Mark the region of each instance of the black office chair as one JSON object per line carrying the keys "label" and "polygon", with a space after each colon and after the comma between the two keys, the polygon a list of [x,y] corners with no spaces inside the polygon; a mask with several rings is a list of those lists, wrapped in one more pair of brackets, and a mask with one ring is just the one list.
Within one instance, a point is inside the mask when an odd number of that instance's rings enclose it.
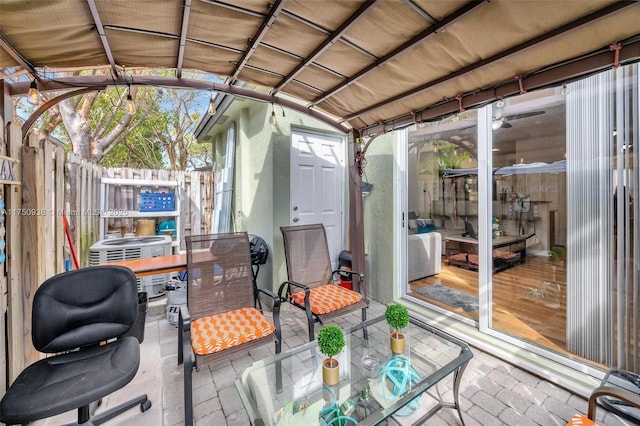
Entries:
{"label": "black office chair", "polygon": [[94,412],[102,398],[123,387],[133,379],[138,369],[140,358],[139,341],[134,337],[119,337],[129,331],[136,319],[138,307],[137,282],[133,272],[127,268],[112,266],[102,266],[82,269],[57,275],[44,282],[34,294],[32,316],[32,338],[34,347],[39,351],[54,355],[31,364],[17,377],[0,402],[0,421],[7,424],[22,424],[57,415],[74,409],[78,409],[78,424],[90,422],[96,426],[139,404],[142,413],[152,406],[145,394],[93,417]]}

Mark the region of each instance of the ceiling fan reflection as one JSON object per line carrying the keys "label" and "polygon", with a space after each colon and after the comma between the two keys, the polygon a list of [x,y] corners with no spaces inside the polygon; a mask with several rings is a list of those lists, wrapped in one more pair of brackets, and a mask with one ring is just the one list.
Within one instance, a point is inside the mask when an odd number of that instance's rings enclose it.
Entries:
{"label": "ceiling fan reflection", "polygon": [[511,128],[514,126],[508,122],[514,120],[536,116],[540,115],[545,114],[545,111],[534,111],[502,116],[502,111],[497,110],[494,117],[492,124],[492,129],[496,130],[500,128]]}

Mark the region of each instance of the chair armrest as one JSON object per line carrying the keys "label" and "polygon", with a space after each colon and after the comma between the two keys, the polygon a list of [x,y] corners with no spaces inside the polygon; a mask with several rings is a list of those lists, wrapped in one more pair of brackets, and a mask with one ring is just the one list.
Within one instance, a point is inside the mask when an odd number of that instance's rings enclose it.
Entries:
{"label": "chair armrest", "polygon": [[187,305],[181,305],[179,311],[178,341],[178,364],[182,364],[184,361],[184,357],[188,352],[191,357],[191,343],[190,332],[191,320],[189,311]]}
{"label": "chair armrest", "polygon": [[640,395],[634,393],[618,387],[612,386],[599,386],[590,395],[588,403],[588,418],[594,420],[595,418],[595,411],[597,403],[597,398],[605,396],[611,396],[621,400],[633,406],[640,408]]}
{"label": "chair armrest", "polygon": [[334,275],[339,274],[347,274],[351,275],[352,279],[354,275],[357,275],[359,279],[358,284],[358,292],[365,298],[364,289],[365,275],[362,273],[356,271],[352,271],[348,270],[338,269],[339,270],[335,270],[331,273]]}
{"label": "chair armrest", "polygon": [[310,291],[309,287],[303,284],[293,281],[284,281],[280,286],[278,292],[279,298],[280,296],[281,300],[286,300],[286,299],[283,295],[283,291],[286,286],[287,290],[288,290],[290,286],[292,286],[300,288],[304,290],[305,292],[305,298],[308,298],[309,292]]}
{"label": "chair armrest", "polygon": [[[258,298],[260,293],[263,293],[270,297],[273,301],[273,312],[276,313],[278,312],[281,304],[283,300],[279,295],[268,289],[261,288],[257,288]],[[260,309],[261,311],[262,313],[262,309]]]}
{"label": "chair armrest", "polygon": [[352,276],[353,278],[353,275],[357,275],[358,276],[360,281],[363,281],[365,277],[366,276],[362,273],[354,271],[342,269],[337,269],[332,272],[333,275],[338,274],[347,274]]}
{"label": "chair armrest", "polygon": [[268,289],[259,288],[257,289],[258,293],[263,293],[270,297],[273,301],[274,302],[274,306],[278,306],[282,303],[282,299],[279,295]]}
{"label": "chair armrest", "polygon": [[187,306],[185,305],[180,305],[179,316],[179,328],[181,332],[190,332],[190,328],[191,320],[189,311]]}
{"label": "chair armrest", "polygon": [[289,290],[291,286],[300,288],[304,290],[305,294],[304,300],[305,310],[310,311],[310,303],[309,299],[310,295],[310,288],[303,284],[293,281],[284,281],[281,285],[279,289],[278,293],[280,297],[281,301],[289,300],[287,297],[283,296],[283,291],[286,287],[288,294],[292,293]]}
{"label": "chair armrest", "polygon": [[273,303],[272,316],[274,325],[276,329],[275,331],[276,337],[276,353],[281,353],[282,336],[279,316],[280,310],[280,306],[283,299],[277,294],[267,289],[263,289],[259,288],[257,293],[265,293],[273,299],[274,305]]}

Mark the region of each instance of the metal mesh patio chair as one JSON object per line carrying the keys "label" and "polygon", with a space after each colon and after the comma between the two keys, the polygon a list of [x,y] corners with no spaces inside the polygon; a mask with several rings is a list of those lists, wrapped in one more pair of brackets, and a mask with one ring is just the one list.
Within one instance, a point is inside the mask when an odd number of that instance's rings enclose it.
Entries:
{"label": "metal mesh patio chair", "polygon": [[615,369],[607,372],[600,385],[602,387],[606,386],[610,387],[619,388],[632,394],[636,397],[635,403],[631,403],[627,400],[622,400],[614,395],[606,395],[599,398],[598,401],[604,407],[615,414],[635,424],[640,424],[640,375],[633,372],[621,369]]}
{"label": "metal mesh patio chair", "polygon": [[[630,412],[640,410],[640,396],[635,389],[631,389],[626,385],[620,386],[620,383],[612,383],[610,375],[607,374],[602,385],[598,387],[592,392],[588,401],[588,415],[578,413],[568,420],[567,426],[596,426],[595,420],[597,403],[602,403],[604,407],[608,409],[615,414],[620,416],[630,421],[634,424],[638,424],[638,417],[634,417]],[[613,406],[605,402],[615,401]]]}
{"label": "metal mesh patio chair", "polygon": [[[288,300],[290,304],[304,310],[307,316],[309,335],[309,341],[315,340],[314,323],[341,316],[358,309],[362,309],[362,321],[366,320],[366,309],[368,305],[364,274],[354,271],[332,270],[325,229],[323,224],[304,225],[280,227],[283,235],[288,277],[288,281],[281,284],[278,293],[282,300]],[[351,274],[353,290],[337,285],[333,279],[339,274]]]}
{"label": "metal mesh patio chair", "polygon": [[281,334],[279,320],[280,299],[275,293],[264,289],[258,289],[259,294],[265,294],[272,298],[273,302],[272,320],[264,316],[254,305],[254,293],[248,235],[244,233],[186,236],[187,258],[187,305],[181,307],[179,318],[179,334],[178,363],[184,363],[184,382],[185,426],[193,425],[192,384],[192,370],[242,351],[246,351],[269,342],[275,342],[275,353],[281,352]]}

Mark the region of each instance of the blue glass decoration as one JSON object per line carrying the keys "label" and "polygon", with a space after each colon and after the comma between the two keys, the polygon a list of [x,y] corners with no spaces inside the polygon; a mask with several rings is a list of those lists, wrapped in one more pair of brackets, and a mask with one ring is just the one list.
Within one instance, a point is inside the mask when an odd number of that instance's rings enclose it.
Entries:
{"label": "blue glass decoration", "polygon": [[[422,380],[420,376],[411,364],[410,360],[406,357],[402,355],[395,355],[381,367],[379,375],[381,376],[381,386],[382,394],[386,399],[390,400],[409,391],[412,386],[416,385]],[[412,414],[419,406],[416,398],[407,405],[405,409],[395,415],[404,416]]]}
{"label": "blue glass decoration", "polygon": [[356,425],[357,421],[353,418],[344,414],[337,403],[337,399],[333,390],[323,385],[323,389],[328,391],[332,397],[332,402],[320,411],[319,418],[322,426],[347,426]]}

